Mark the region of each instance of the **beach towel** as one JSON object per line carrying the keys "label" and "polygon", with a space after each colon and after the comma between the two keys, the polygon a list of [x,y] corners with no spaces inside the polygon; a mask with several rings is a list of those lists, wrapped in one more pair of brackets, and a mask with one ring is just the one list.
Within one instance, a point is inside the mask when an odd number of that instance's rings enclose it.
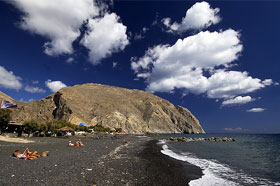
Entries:
{"label": "beach towel", "polygon": [[24,154],[18,154],[17,157],[18,158],[22,159],[20,158],[26,158],[26,155]]}

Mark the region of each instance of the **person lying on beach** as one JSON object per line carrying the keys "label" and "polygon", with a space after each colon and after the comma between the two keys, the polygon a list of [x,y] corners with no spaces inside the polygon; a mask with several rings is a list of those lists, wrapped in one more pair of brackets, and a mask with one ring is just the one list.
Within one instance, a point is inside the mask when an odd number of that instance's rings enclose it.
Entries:
{"label": "person lying on beach", "polygon": [[17,158],[27,160],[27,159],[31,160],[37,158],[38,158],[41,156],[37,154],[39,152],[35,151],[33,152],[29,151],[29,150],[27,147],[23,153],[19,153],[21,152],[18,150],[15,151],[12,156],[17,157]]}
{"label": "person lying on beach", "polygon": [[70,140],[68,144],[69,147],[73,147],[74,145]]}
{"label": "person lying on beach", "polygon": [[12,156],[20,159],[23,159],[27,156],[24,154],[20,153],[19,149],[18,151],[17,149],[13,154]]}
{"label": "person lying on beach", "polygon": [[84,146],[84,145],[80,139],[79,138],[78,144],[79,142],[79,146]]}
{"label": "person lying on beach", "polygon": [[85,145],[80,141],[82,140],[79,140],[74,143],[76,144],[72,144],[70,140],[68,146],[73,147],[73,146],[76,147],[80,147]]}
{"label": "person lying on beach", "polygon": [[36,151],[32,152],[28,150],[30,149],[26,148],[23,154],[26,154],[26,157],[23,159],[25,160],[29,159],[30,160],[38,158],[40,158],[40,155],[36,154],[39,152]]}

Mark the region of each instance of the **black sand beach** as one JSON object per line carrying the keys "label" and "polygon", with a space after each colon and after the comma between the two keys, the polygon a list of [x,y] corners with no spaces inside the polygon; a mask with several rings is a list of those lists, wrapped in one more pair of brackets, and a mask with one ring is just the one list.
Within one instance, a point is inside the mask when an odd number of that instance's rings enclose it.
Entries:
{"label": "black sand beach", "polygon": [[[75,142],[79,138],[31,138],[36,143],[22,144],[18,143],[0,142],[1,149],[0,154],[1,161],[0,164],[1,168],[0,173],[0,185],[80,185],[91,186],[95,185],[99,186],[112,185],[147,185],[151,186],[162,185],[179,186],[187,185],[190,180],[199,178],[202,174],[201,170],[197,167],[168,157],[160,153],[161,147],[155,143],[158,141],[145,137],[128,136],[123,139],[119,139],[113,140],[109,138],[97,140],[89,137],[84,138],[80,138],[85,145],[84,147],[66,147],[69,140]],[[16,149],[23,151],[27,146],[32,151],[36,150],[40,153],[43,151],[49,151],[49,156],[31,160],[20,160],[9,157]]]}

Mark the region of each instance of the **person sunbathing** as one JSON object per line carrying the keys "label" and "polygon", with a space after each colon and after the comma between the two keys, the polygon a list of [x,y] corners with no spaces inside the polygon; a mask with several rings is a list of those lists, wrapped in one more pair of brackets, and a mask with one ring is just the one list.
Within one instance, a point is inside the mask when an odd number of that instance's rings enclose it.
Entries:
{"label": "person sunbathing", "polygon": [[74,145],[70,140],[68,144],[69,147],[73,147]]}
{"label": "person sunbathing", "polygon": [[79,140],[75,142],[74,146],[76,147],[80,147],[85,145],[81,142],[80,138]]}
{"label": "person sunbathing", "polygon": [[20,154],[21,154],[19,150],[16,150],[13,154],[12,156],[16,157]]}
{"label": "person sunbathing", "polygon": [[25,160],[29,159],[30,160],[38,158],[40,158],[40,155],[36,154],[39,152],[36,151],[32,152],[28,150],[30,149],[26,148],[23,154],[26,154],[26,157],[23,159]]}
{"label": "person sunbathing", "polygon": [[23,154],[18,150],[16,150],[13,154],[12,156],[20,159],[24,159],[26,156],[27,155]]}
{"label": "person sunbathing", "polygon": [[80,147],[80,144],[78,140],[77,142],[75,142],[74,146],[76,147]]}
{"label": "person sunbathing", "polygon": [[84,144],[83,143],[79,141],[75,142],[75,144],[74,144],[70,141],[69,140],[68,146],[71,147],[77,147],[84,146]]}
{"label": "person sunbathing", "polygon": [[78,142],[79,144],[79,146],[83,146],[85,145],[81,142],[80,138]]}

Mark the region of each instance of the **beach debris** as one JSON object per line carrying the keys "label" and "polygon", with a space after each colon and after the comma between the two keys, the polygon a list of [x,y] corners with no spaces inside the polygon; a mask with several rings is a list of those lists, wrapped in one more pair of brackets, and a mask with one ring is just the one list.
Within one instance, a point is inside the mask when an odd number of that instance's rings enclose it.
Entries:
{"label": "beach debris", "polygon": [[11,177],[14,177],[16,175],[11,175]]}
{"label": "beach debris", "polygon": [[41,157],[45,157],[48,156],[49,151],[44,151],[43,153],[42,151]]}
{"label": "beach debris", "polygon": [[198,137],[200,138],[183,137],[179,137],[175,138],[174,137],[170,137],[168,140],[170,141],[181,142],[199,141],[217,142],[232,142],[236,141],[235,139],[231,138],[224,137],[224,138],[217,137],[203,138]]}
{"label": "beach debris", "polygon": [[85,169],[88,171],[92,171],[92,169]]}

